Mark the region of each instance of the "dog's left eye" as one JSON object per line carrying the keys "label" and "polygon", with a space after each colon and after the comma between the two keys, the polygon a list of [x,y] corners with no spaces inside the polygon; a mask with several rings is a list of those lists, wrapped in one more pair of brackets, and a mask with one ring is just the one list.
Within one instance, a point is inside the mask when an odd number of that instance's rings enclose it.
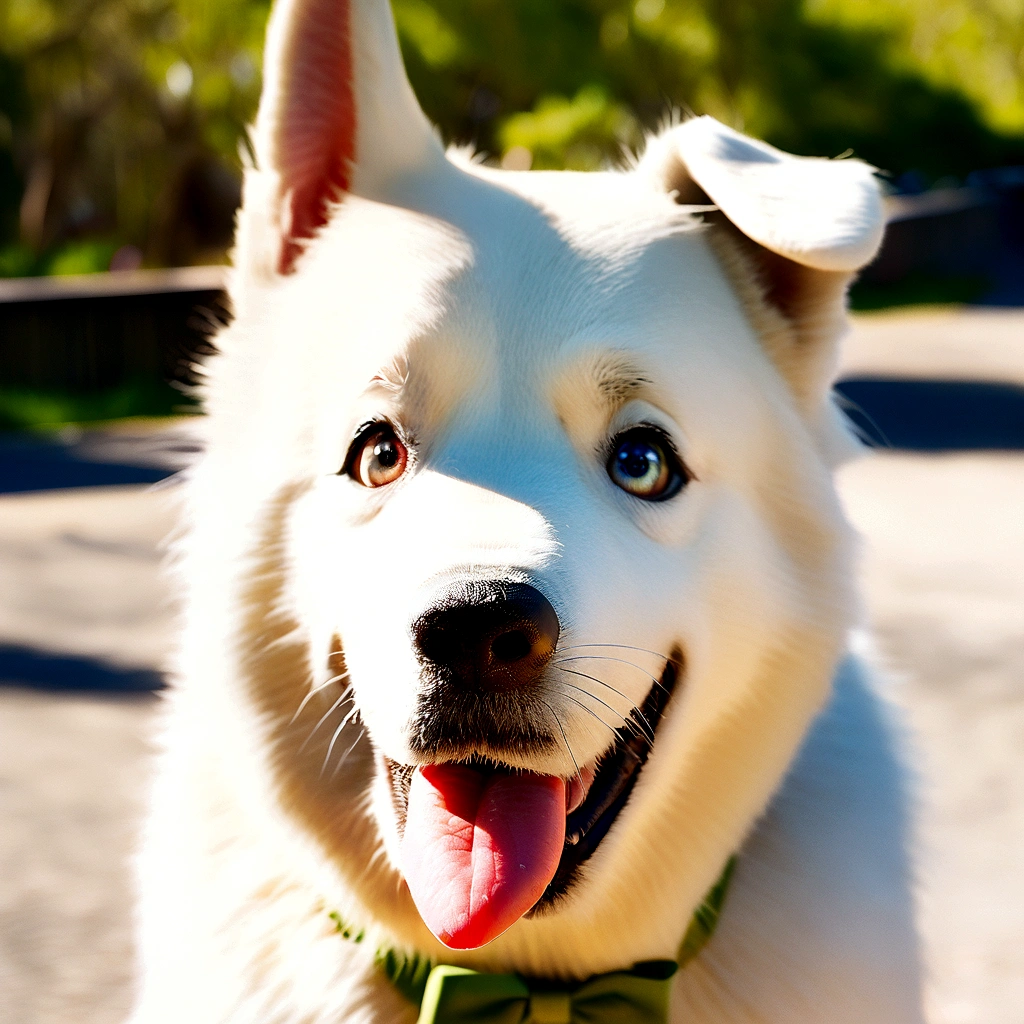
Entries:
{"label": "dog's left eye", "polygon": [[374,488],[382,487],[395,481],[404,473],[409,461],[408,450],[388,423],[374,423],[363,430],[355,440],[346,459],[344,471],[363,486]]}
{"label": "dog's left eye", "polygon": [[647,427],[637,427],[618,435],[612,443],[607,469],[610,477],[615,484],[633,496],[651,501],[667,499],[675,495],[689,479],[685,469],[660,431]]}

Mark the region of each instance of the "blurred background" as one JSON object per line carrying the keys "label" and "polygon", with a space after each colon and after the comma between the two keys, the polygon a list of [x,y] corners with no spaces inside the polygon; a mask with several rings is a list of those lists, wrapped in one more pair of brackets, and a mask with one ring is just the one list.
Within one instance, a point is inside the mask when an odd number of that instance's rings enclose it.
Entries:
{"label": "blurred background", "polygon": [[[929,1024],[1019,1024],[1024,1018],[1024,687],[1024,0],[392,0],[407,68],[422,105],[449,142],[470,145],[503,167],[591,169],[622,164],[673,111],[707,113],[796,154],[862,157],[878,168],[887,194],[889,228],[882,252],[851,290],[852,324],[838,390],[873,453],[841,472],[840,491],[863,538],[862,583],[887,690],[908,723],[920,783],[921,919],[927,949]],[[0,0],[0,1003],[0,1019],[11,1024],[115,1024],[129,1005],[132,973],[128,861],[147,784],[151,734],[175,619],[171,591],[159,571],[162,538],[175,526],[173,473],[198,451],[191,363],[231,312],[222,290],[250,124],[258,101],[267,0]]]}
{"label": "blurred background", "polygon": [[[393,0],[408,72],[424,107],[449,142],[469,145],[508,167],[592,169],[621,162],[673,111],[707,113],[794,153],[832,156],[850,152],[878,167],[892,196],[890,245],[853,291],[854,309],[870,309],[928,301],[1017,303],[1024,291],[1024,5],[1015,0]],[[223,264],[230,245],[250,122],[259,97],[262,36],[269,0],[0,0],[0,280]],[[92,302],[56,312],[21,308],[17,325],[1,324],[31,341],[0,356],[0,424],[14,427],[131,413],[166,413],[184,400],[159,385],[158,368],[174,374],[177,346],[192,341],[157,323],[132,323],[133,341],[114,352],[123,303]],[[162,307],[192,308],[165,297],[168,290],[217,292],[220,278],[210,274],[164,278]],[[69,320],[83,333],[102,334],[87,358],[68,352]],[[22,299],[77,294],[81,288],[7,289]],[[193,334],[221,315],[206,294]],[[143,284],[123,281],[102,288],[138,293]],[[152,303],[129,304],[143,321]]]}

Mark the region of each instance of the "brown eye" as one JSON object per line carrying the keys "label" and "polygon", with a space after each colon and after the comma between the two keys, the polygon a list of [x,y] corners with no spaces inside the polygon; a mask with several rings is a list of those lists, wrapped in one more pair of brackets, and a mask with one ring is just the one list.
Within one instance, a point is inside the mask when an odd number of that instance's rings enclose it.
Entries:
{"label": "brown eye", "polygon": [[408,464],[408,451],[391,426],[385,423],[374,423],[362,431],[353,444],[346,461],[345,470],[351,477],[364,486],[372,488],[382,487],[395,481],[403,474]]}

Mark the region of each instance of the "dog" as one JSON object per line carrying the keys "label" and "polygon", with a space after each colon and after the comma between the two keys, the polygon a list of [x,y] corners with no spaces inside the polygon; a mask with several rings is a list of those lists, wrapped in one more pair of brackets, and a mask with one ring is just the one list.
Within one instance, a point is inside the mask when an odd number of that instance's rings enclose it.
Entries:
{"label": "dog", "polygon": [[185,592],[184,624],[139,867],[141,980],[133,1024],[321,1024],[472,1020],[912,1024],[923,1021],[908,838],[911,820],[897,733],[850,642],[858,622],[853,540],[833,486],[833,470],[857,448],[831,394],[849,281],[879,248],[884,213],[873,169],[858,160],[792,157],[703,116],[669,125],[628,169],[591,173],[502,171],[443,148],[407,84],[387,0],[277,0],[268,30],[264,81],[229,288],[235,317],[202,367],[207,449],[185,484],[187,525],[174,563]]}

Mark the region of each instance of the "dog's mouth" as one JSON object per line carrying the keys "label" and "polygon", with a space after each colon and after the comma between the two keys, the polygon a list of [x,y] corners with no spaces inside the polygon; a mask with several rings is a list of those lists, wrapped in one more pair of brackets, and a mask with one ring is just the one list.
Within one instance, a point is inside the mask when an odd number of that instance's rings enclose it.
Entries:
{"label": "dog's mouth", "polygon": [[643,703],[616,732],[614,744],[595,762],[566,779],[516,770],[488,758],[476,757],[415,768],[384,759],[402,835],[402,867],[414,900],[425,923],[440,940],[452,948],[475,948],[491,941],[522,917],[541,914],[569,892],[583,863],[596,851],[623,809],[651,751],[656,731],[677,682],[682,656],[675,650]]}

